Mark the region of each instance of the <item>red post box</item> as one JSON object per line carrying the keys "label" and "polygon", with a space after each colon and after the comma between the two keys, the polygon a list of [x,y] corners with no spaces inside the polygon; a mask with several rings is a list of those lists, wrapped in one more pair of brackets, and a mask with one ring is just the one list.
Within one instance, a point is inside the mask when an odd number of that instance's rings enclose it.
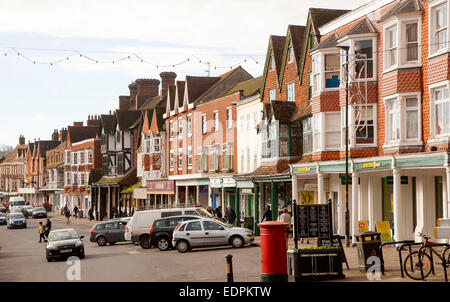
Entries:
{"label": "red post box", "polygon": [[289,225],[288,223],[273,221],[267,221],[269,222],[259,223],[257,227],[260,227],[261,247],[261,282],[288,282],[287,271],[287,239],[286,232]]}

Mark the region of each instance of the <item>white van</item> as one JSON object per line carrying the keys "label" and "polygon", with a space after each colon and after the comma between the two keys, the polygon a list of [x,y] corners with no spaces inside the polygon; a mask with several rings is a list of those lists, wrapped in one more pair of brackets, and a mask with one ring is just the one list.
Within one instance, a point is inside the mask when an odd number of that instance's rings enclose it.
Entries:
{"label": "white van", "polygon": [[145,242],[149,241],[150,237],[150,229],[152,225],[154,220],[166,217],[174,216],[187,215],[196,215],[208,218],[212,218],[212,215],[204,209],[200,207],[190,207],[186,208],[180,208],[158,209],[149,210],[143,211],[139,211],[135,212],[131,220],[127,225],[131,234],[131,241],[134,243],[141,242]]}
{"label": "white van", "polygon": [[22,197],[11,197],[9,200],[9,208],[11,209],[16,206],[22,206],[26,205],[26,202],[24,198]]}

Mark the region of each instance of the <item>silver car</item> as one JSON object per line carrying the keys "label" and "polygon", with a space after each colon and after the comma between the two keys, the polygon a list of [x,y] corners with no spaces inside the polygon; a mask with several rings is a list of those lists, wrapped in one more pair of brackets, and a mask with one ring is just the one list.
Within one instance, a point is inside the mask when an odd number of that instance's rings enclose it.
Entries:
{"label": "silver car", "polygon": [[183,253],[193,248],[202,247],[229,245],[233,247],[238,248],[254,241],[254,235],[252,231],[248,229],[234,226],[220,221],[216,219],[202,218],[201,219],[181,222],[174,231],[173,236],[172,243],[179,252]]}

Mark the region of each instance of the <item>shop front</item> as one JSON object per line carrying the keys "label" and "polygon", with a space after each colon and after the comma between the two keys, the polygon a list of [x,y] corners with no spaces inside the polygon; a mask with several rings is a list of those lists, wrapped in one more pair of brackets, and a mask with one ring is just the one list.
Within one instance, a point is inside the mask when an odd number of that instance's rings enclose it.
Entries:
{"label": "shop front", "polygon": [[223,217],[228,206],[229,206],[235,211],[237,216],[236,221],[240,221],[240,211],[236,210],[240,208],[239,201],[239,197],[236,186],[236,182],[232,176],[215,176],[210,178],[210,183],[212,203],[212,207],[214,210],[219,206],[221,206],[222,212]]}
{"label": "shop front", "polygon": [[171,180],[148,180],[146,190],[146,206],[152,208],[168,208],[173,206],[175,198],[175,181]]}
{"label": "shop front", "polygon": [[169,204],[173,207],[190,207],[197,206],[206,207],[211,204],[209,185],[209,178],[206,178],[206,175],[192,174],[187,175],[173,176],[169,176],[169,181],[175,181],[174,185],[175,189],[174,196],[169,197]]}
{"label": "shop front", "polygon": [[349,164],[349,184],[348,205],[345,196],[345,162],[341,161],[325,162],[318,162],[314,165],[292,165],[293,198],[299,200],[299,203],[324,203],[331,199],[335,218],[333,223],[335,233],[345,236],[345,212],[349,210],[350,224],[350,235],[358,234],[358,221],[368,221],[369,231],[375,231],[377,222],[388,221],[391,227],[392,236],[396,240],[407,240],[418,239],[419,232],[432,236],[437,219],[448,217],[448,206],[450,187],[449,177],[448,156],[446,152],[432,152],[411,155],[405,154],[400,155],[353,159]]}

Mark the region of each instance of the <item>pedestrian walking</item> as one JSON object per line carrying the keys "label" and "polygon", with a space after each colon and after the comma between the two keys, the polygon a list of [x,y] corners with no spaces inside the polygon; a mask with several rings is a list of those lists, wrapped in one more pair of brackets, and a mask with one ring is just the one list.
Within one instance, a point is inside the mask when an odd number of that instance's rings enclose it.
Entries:
{"label": "pedestrian walking", "polygon": [[76,219],[78,215],[78,208],[76,204],[73,210],[73,213],[75,214],[73,214]]}
{"label": "pedestrian walking", "polygon": [[291,216],[288,212],[287,208],[283,208],[282,211],[281,215],[279,216],[278,221],[288,223],[290,224],[291,222]]}
{"label": "pedestrian walking", "polygon": [[91,207],[88,212],[89,219],[90,221],[94,219],[93,214],[93,210]]}
{"label": "pedestrian walking", "polygon": [[67,219],[67,222],[65,223],[69,224],[70,214],[70,212],[68,208],[66,206],[64,214]]}
{"label": "pedestrian walking", "polygon": [[215,213],[216,217],[221,218],[222,218],[222,210],[220,204],[219,206],[215,208]]}
{"label": "pedestrian walking", "polygon": [[48,238],[48,236],[51,230],[51,224],[52,224],[49,218],[47,216],[46,221],[46,222],[44,226],[45,234],[45,238]]}
{"label": "pedestrian walking", "polygon": [[225,213],[225,219],[229,224],[233,224],[236,219],[236,214],[234,210],[229,206],[227,206],[227,209]]}
{"label": "pedestrian walking", "polygon": [[42,222],[39,222],[39,243],[43,242],[42,241],[42,239],[45,239],[45,231],[44,226]]}
{"label": "pedestrian walking", "polygon": [[266,205],[266,209],[263,214],[263,216],[261,222],[266,221],[272,221],[272,213],[270,207],[270,205]]}

